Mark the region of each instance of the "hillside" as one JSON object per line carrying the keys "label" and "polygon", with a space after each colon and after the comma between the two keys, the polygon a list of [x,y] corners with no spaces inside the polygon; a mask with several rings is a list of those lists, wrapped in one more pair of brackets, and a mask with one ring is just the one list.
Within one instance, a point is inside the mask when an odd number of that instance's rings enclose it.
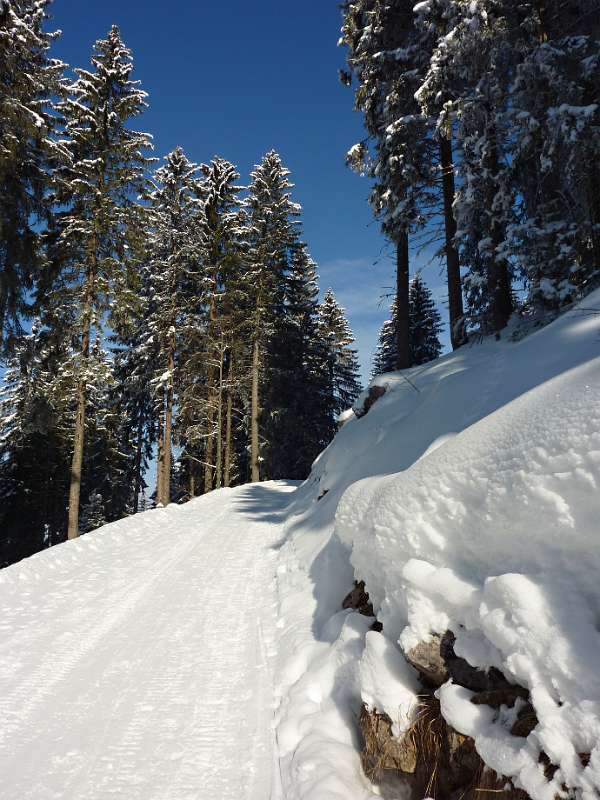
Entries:
{"label": "hillside", "polygon": [[[386,390],[360,419],[351,414],[304,484],[267,483],[216,492],[180,507],[172,506],[119,522],[7,568],[0,573],[2,713],[0,760],[4,800],[35,798],[253,799],[318,800],[401,796],[401,787],[375,789],[360,769],[358,721],[362,706],[388,714],[398,737],[412,724],[423,687],[403,656],[435,634],[454,633],[454,654],[484,672],[490,668],[528,697],[496,705],[470,703],[473,692],[449,679],[437,692],[443,715],[456,732],[471,738],[484,761],[536,800],[550,800],[564,786],[571,795],[594,798],[600,785],[600,688],[596,668],[600,655],[599,523],[600,510],[600,323],[586,308],[599,308],[600,292],[573,311],[524,339],[480,342],[405,374],[384,375],[375,382]],[[341,606],[355,579],[364,581],[382,631],[372,630],[373,618]],[[525,737],[509,733],[526,704],[536,721]]]}
{"label": "hillside", "polygon": [[[387,389],[362,418],[350,417],[330,447],[317,460],[310,479],[296,492],[295,516],[288,524],[287,559],[308,577],[303,585],[296,577],[286,580],[288,605],[302,603],[312,609],[312,627],[292,636],[294,650],[303,646],[290,662],[292,684],[304,658],[309,664],[302,678],[293,685],[282,720],[290,798],[369,797],[355,755],[355,731],[360,702],[389,714],[399,734],[410,725],[422,686],[399,653],[398,642],[406,652],[433,633],[454,632],[456,653],[478,668],[496,667],[509,681],[527,688],[539,722],[526,740],[508,735],[519,705],[503,716],[469,702],[470,693],[449,683],[439,692],[443,714],[459,732],[474,737],[483,760],[537,798],[553,798],[563,782],[580,795],[591,797],[600,783],[596,752],[600,720],[600,687],[596,675],[600,646],[597,624],[600,601],[598,586],[600,515],[600,324],[586,309],[598,308],[600,293],[593,294],[577,309],[520,341],[488,341],[473,345],[409,373],[385,375],[375,382]],[[364,580],[384,634],[369,630],[372,620],[339,609],[353,578]],[[558,767],[549,783],[539,753]]]}

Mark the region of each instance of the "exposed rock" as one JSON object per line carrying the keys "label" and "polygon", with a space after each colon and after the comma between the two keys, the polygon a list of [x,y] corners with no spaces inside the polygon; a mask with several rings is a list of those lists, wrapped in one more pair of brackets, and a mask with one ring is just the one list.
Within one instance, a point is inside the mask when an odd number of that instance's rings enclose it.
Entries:
{"label": "exposed rock", "polygon": [[447,726],[447,744],[448,748],[447,759],[447,765],[448,775],[447,782],[453,788],[469,786],[480,767],[481,760],[475,748],[474,742],[471,738],[461,734]]}
{"label": "exposed rock", "polygon": [[[366,775],[379,786],[381,796],[389,800],[421,800],[423,796],[442,799],[458,797],[468,800],[479,800],[485,793],[493,793],[500,800],[528,800],[527,794],[513,786],[509,779],[488,769],[477,752],[473,740],[450,727],[443,718],[434,690],[450,679],[473,692],[471,702],[497,709],[503,706],[514,707],[518,700],[524,700],[511,731],[516,736],[527,737],[538,723],[527,689],[509,682],[500,671],[494,668],[485,671],[472,666],[454,652],[455,635],[450,631],[442,635],[433,635],[429,642],[422,642],[405,654],[407,660],[418,672],[425,692],[420,698],[411,727],[399,738],[392,737],[392,720],[386,715],[363,707],[360,716],[360,727],[364,742],[362,761]],[[363,582],[359,582],[344,602],[344,607],[364,606],[369,601]],[[541,760],[547,779],[551,780],[556,768],[547,760]],[[583,754],[582,765],[590,757]]]}
{"label": "exposed rock", "polygon": [[520,737],[526,737],[534,730],[538,723],[537,716],[533,707],[530,703],[526,703],[520,710],[517,715],[517,718],[512,727],[511,730],[512,735]]}
{"label": "exposed rock", "polygon": [[364,417],[377,400],[381,398],[386,392],[386,387],[377,385],[370,388],[367,396],[361,407],[354,408],[353,410],[355,415],[359,418]]}
{"label": "exposed rock", "polygon": [[375,616],[372,604],[369,600],[369,594],[366,592],[364,580],[359,582],[355,581],[355,587],[344,599],[342,605],[343,610],[351,608],[357,610],[363,615],[373,617]]}
{"label": "exposed rock", "polygon": [[483,691],[473,695],[471,699],[472,703],[478,705],[486,705],[497,709],[504,705],[513,708],[518,698],[528,700],[529,696],[529,692],[525,689],[517,685],[511,685],[498,689]]}
{"label": "exposed rock", "polygon": [[441,686],[448,680],[449,676],[448,670],[442,652],[442,637],[436,634],[431,636],[430,642],[421,642],[405,654],[406,660],[417,670],[424,685],[431,688],[437,688]]}
{"label": "exposed rock", "polygon": [[368,710],[363,704],[360,715],[359,724],[364,743],[361,756],[364,771],[368,778],[377,783],[381,781],[384,771],[389,770],[399,771],[409,775],[414,773],[417,765],[417,756],[415,742],[412,736],[408,735],[398,738],[392,736],[392,721],[388,715]]}

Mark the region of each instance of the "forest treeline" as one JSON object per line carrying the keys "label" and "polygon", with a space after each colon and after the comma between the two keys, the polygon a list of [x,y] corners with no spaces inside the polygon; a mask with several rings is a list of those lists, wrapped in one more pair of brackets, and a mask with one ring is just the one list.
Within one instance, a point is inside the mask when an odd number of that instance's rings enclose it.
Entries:
{"label": "forest treeline", "polygon": [[[116,27],[94,44],[91,69],[74,69],[75,80],[66,80],[67,66],[52,57],[53,34],[47,31],[47,0],[0,0],[0,339],[5,370],[0,406],[0,567],[48,546],[155,504],[165,504],[249,480],[307,477],[313,459],[334,435],[338,413],[352,404],[360,390],[358,363],[348,323],[331,290],[319,304],[316,267],[302,238],[301,207],[292,200],[289,173],[276,152],[268,152],[242,187],[236,166],[217,156],[207,164],[194,164],[179,147],[159,161],[151,157],[151,136],[137,131],[134,123],[146,106],[146,94],[132,77],[133,60]],[[156,460],[156,488],[146,486],[149,467]]]}
{"label": "forest treeline", "polygon": [[363,116],[367,135],[348,152],[348,164],[373,179],[371,205],[397,255],[397,282],[391,320],[381,333],[378,359],[402,369],[414,362],[410,316],[409,255],[423,247],[440,255],[446,271],[450,330],[453,348],[463,345],[472,331],[500,335],[515,310],[525,315],[548,319],[599,283],[600,260],[600,1],[591,0],[349,0],[342,5],[343,23],[340,44],[347,48],[348,69],[340,71],[341,82],[354,87],[355,107]]}
{"label": "forest treeline", "polygon": [[[352,333],[332,291],[319,304],[316,268],[303,238],[300,207],[293,199],[289,172],[276,152],[268,152],[243,186],[237,168],[222,157],[197,165],[179,147],[159,161],[152,157],[151,137],[135,129],[148,97],[133,76],[133,60],[116,27],[94,45],[91,68],[73,70],[53,56],[46,0],[0,0],[0,350],[4,375],[0,411],[0,566],[152,504],[165,504],[247,480],[306,477],[313,458],[333,437],[338,413],[352,403],[360,389]],[[389,321],[382,327],[373,374],[423,363],[440,355],[441,318],[431,295],[410,260],[422,249],[440,258],[446,275],[450,339],[455,349],[475,334],[502,334],[514,312],[536,321],[551,318],[600,283],[600,1],[588,0],[349,0],[342,4],[342,45],[346,47],[348,67],[339,73],[343,83],[354,88],[355,108],[364,118],[365,138],[349,149],[347,164],[371,179],[371,206],[396,254],[396,283]],[[156,461],[156,486],[145,484]]]}

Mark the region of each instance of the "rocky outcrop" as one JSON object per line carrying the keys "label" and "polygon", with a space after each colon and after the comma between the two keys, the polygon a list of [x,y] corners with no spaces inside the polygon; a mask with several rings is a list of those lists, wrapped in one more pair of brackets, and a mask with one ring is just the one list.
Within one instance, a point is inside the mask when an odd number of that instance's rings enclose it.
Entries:
{"label": "rocky outcrop", "polygon": [[389,800],[421,800],[425,797],[440,800],[464,798],[468,800],[480,800],[485,793],[492,792],[503,800],[527,800],[526,794],[512,786],[509,780],[487,768],[476,751],[473,740],[448,726],[441,714],[439,703],[432,693],[421,698],[413,723],[401,738],[392,736],[392,723],[388,716],[362,707],[359,724],[363,742],[361,757],[364,772],[371,781],[377,785],[381,796]]}
{"label": "rocky outcrop", "polygon": [[353,408],[354,414],[359,418],[364,417],[369,411],[376,401],[386,394],[386,387],[384,386],[375,385],[375,386],[370,387],[366,398],[361,406]]}
{"label": "rocky outcrop", "polygon": [[[470,690],[472,703],[498,709],[502,706],[512,707],[521,702],[511,732],[515,737],[527,737],[537,725],[537,718],[527,690],[519,685],[511,684],[500,671],[494,668],[483,670],[472,666],[455,652],[455,636],[451,630],[440,635],[435,634],[426,642],[421,642],[404,654],[407,661],[417,672],[423,689],[411,726],[399,737],[393,736],[393,722],[387,714],[362,706],[358,721],[362,740],[361,761],[366,776],[377,785],[381,796],[390,800],[421,800],[425,797],[435,799],[480,800],[485,793],[494,793],[494,800],[528,800],[528,796],[521,790],[515,788],[509,779],[488,769],[478,754],[473,739],[460,733],[447,724],[442,715],[436,690],[449,680]],[[374,617],[374,610],[363,580],[357,581],[342,602],[343,609],[353,609],[366,616]],[[550,779],[555,769],[551,763],[542,761],[546,775]],[[381,624],[375,619],[373,629],[382,630]]]}
{"label": "rocky outcrop", "polygon": [[363,615],[373,617],[375,616],[372,604],[369,599],[369,595],[366,591],[365,586],[365,582],[361,580],[360,582],[355,581],[355,586],[345,597],[342,604],[342,609],[353,609],[358,611]]}
{"label": "rocky outcrop", "polygon": [[[450,727],[443,718],[435,691],[449,679],[473,692],[471,703],[497,708],[503,706],[514,707],[518,700],[522,702],[511,732],[516,736],[525,737],[536,727],[537,719],[527,689],[509,682],[497,669],[482,670],[473,667],[454,652],[455,636],[450,630],[444,634],[432,636],[428,642],[421,642],[404,655],[419,675],[423,690],[412,724],[400,737],[393,737],[391,719],[375,709],[362,708],[359,720],[359,726],[363,741],[362,762],[365,773],[379,788],[381,795],[389,800],[433,798],[440,799],[461,797],[470,800],[481,800],[482,794],[493,792],[496,800],[527,800],[527,795],[514,787],[508,779],[488,769],[476,751],[474,741]],[[359,604],[346,607],[371,607],[362,580],[347,597],[345,602]],[[545,768],[551,775],[551,764]]]}
{"label": "rocky outcrop", "polygon": [[442,635],[432,635],[429,641],[420,643],[405,654],[406,660],[418,671],[423,687],[437,689],[449,679],[475,693],[472,702],[498,708],[502,705],[513,706],[518,698],[529,700],[529,692],[521,687],[510,683],[499,670],[493,668],[482,670],[472,666],[464,658],[457,656],[454,650],[455,636],[450,630]]}

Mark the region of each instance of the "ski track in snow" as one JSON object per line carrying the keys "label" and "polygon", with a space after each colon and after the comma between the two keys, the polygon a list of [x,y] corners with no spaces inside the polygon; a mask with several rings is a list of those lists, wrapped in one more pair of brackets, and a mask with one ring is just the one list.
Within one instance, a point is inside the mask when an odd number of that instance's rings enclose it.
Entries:
{"label": "ski track in snow", "polygon": [[185,505],[148,512],[34,557],[0,572],[0,800],[99,800],[113,797],[135,800],[265,800],[270,796],[273,765],[273,658],[275,654],[277,601],[275,575],[277,551],[274,547],[281,534],[278,512],[286,506],[291,485],[271,483],[220,491]]}

